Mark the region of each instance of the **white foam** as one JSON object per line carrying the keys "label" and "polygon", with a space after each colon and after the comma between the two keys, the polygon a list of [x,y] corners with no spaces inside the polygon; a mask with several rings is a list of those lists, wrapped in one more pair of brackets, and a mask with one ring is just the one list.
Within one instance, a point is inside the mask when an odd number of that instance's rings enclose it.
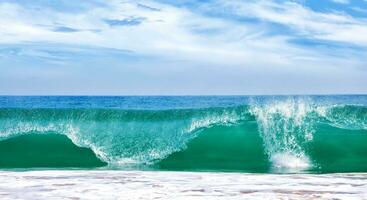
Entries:
{"label": "white foam", "polygon": [[282,199],[367,199],[367,174],[327,174],[323,175],[301,174],[284,175],[229,173],[176,172],[124,171],[65,170],[63,171],[30,171],[22,172],[0,171],[0,194],[2,200],[25,199],[38,199],[42,200],[59,199],[170,199],[229,199],[238,200],[249,199],[253,200]]}
{"label": "white foam", "polygon": [[207,115],[202,116],[191,119],[191,122],[188,128],[184,129],[185,134],[186,133],[191,133],[202,128],[207,128],[212,126],[221,124],[224,125],[229,124],[233,124],[241,120],[245,116],[240,115],[234,111],[225,111],[225,112],[218,114],[211,113]]}
{"label": "white foam", "polygon": [[294,169],[306,169],[311,166],[311,162],[307,157],[304,148],[303,149],[304,144],[312,140],[314,131],[313,123],[309,116],[314,109],[310,100],[302,98],[289,98],[285,100],[273,101],[263,104],[257,104],[255,103],[251,105],[250,111],[256,118],[264,145],[265,150],[272,164],[275,169],[283,168]]}
{"label": "white foam", "polygon": [[286,153],[276,153],[272,155],[270,160],[271,160],[272,163],[274,168],[277,169],[289,171],[298,170],[304,170],[310,168],[312,165],[308,157],[307,157],[303,155],[294,155],[290,153],[284,152]]}

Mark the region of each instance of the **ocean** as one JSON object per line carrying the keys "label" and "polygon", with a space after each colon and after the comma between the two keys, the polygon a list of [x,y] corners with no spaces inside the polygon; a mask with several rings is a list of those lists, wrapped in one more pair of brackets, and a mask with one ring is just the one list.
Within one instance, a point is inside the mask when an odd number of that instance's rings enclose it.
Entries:
{"label": "ocean", "polygon": [[[116,176],[126,173],[124,177],[130,177],[130,173],[143,175],[167,173],[171,176],[185,177],[185,173],[209,176],[212,172],[216,176],[232,174],[236,177],[248,176],[268,178],[290,176],[295,181],[294,177],[319,178],[329,176],[331,181],[337,182],[335,178],[341,174],[347,177],[360,174],[360,180],[367,180],[363,174],[367,172],[367,95],[331,95],[327,96],[0,96],[0,180],[9,179],[9,174],[13,174],[12,179],[25,173],[45,173],[52,176],[52,172],[68,174],[74,180],[72,174],[81,173],[87,178],[89,173],[110,176],[115,172]],[[364,183],[360,192],[367,188]],[[6,191],[1,185],[0,191]],[[9,198],[15,198],[13,193]]]}
{"label": "ocean", "polygon": [[0,97],[0,168],[82,168],[162,170],[185,171],[230,171],[260,173],[277,173],[298,172],[321,173],[348,172],[367,172],[367,96],[353,95],[355,96],[139,96],[114,97],[72,96],[55,96],[29,97],[7,96]]}

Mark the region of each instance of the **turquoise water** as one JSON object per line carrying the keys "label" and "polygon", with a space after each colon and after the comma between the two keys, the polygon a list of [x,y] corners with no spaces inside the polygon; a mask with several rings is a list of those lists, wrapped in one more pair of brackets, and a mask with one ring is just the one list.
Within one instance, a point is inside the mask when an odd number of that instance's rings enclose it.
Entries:
{"label": "turquoise water", "polygon": [[233,171],[263,173],[302,173],[367,172],[367,96],[359,95],[349,96],[217,96],[195,97],[69,97],[0,97],[0,168],[62,168],[133,169],[193,171]]}

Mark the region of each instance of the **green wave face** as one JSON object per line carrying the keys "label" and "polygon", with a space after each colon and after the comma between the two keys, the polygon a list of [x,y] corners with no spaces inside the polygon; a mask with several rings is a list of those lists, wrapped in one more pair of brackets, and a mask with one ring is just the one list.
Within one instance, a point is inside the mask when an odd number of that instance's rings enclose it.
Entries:
{"label": "green wave face", "polygon": [[186,149],[180,152],[176,152],[159,162],[154,166],[158,169],[170,170],[199,171],[233,171],[263,173],[271,172],[276,173],[296,173],[300,172],[321,173],[348,172],[367,172],[367,131],[361,130],[348,130],[332,127],[328,125],[320,125],[316,129],[312,140],[302,145],[303,153],[300,157],[291,153],[299,149],[282,150],[282,153],[278,153],[273,157],[267,155],[262,138],[257,130],[257,124],[248,123],[239,125],[232,127],[220,126],[203,131],[200,136],[189,142]]}
{"label": "green wave face", "polygon": [[15,167],[97,167],[106,164],[112,169],[143,168],[162,170],[186,170],[263,172],[313,172],[318,173],[341,172],[367,172],[367,110],[366,106],[348,105],[319,105],[307,99],[296,98],[262,103],[252,102],[248,105],[243,106],[208,108],[157,110],[135,110],[80,108],[0,108],[0,168]]}
{"label": "green wave face", "polygon": [[63,135],[50,133],[44,134],[34,134],[24,135],[8,139],[0,142],[0,166],[3,168],[20,168],[41,167],[45,168],[54,167],[90,167],[88,168],[105,166],[107,164],[100,160],[95,156],[94,152],[87,148],[78,147],[72,143],[70,139]]}
{"label": "green wave face", "polygon": [[181,151],[172,154],[155,165],[157,169],[171,170],[202,171],[234,171],[255,172],[259,172],[263,173],[268,172],[271,167],[271,163],[269,162],[268,158],[264,152],[262,139],[257,130],[257,124],[254,122],[250,122],[232,126],[216,126],[202,131],[198,136],[188,143],[187,148]]}

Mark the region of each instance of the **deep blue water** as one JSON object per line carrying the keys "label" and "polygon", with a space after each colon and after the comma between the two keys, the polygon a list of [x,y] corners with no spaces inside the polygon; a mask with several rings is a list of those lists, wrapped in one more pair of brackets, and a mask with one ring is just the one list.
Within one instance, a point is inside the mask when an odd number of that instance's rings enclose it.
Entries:
{"label": "deep blue water", "polygon": [[312,99],[315,103],[322,104],[340,104],[367,105],[367,95],[331,95],[321,96],[317,95],[315,96],[0,96],[0,107],[3,108],[80,108],[109,108],[132,109],[146,110],[175,109],[201,108],[216,107],[229,107],[243,105],[247,105],[253,101],[260,102],[266,102],[276,100],[282,100],[290,98],[305,98]]}

